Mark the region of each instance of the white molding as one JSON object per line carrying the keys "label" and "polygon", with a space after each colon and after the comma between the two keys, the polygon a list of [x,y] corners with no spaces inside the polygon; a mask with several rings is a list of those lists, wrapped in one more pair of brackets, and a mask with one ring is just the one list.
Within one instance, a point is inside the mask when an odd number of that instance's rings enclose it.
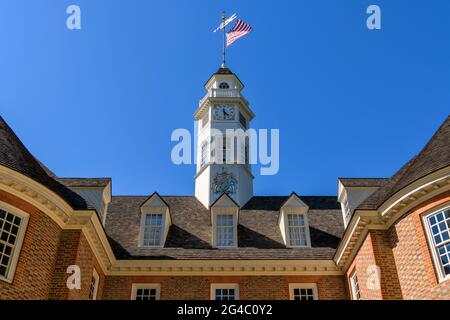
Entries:
{"label": "white molding", "polygon": [[9,265],[7,268],[7,273],[6,277],[0,276],[0,280],[2,280],[9,283],[13,282],[21,251],[27,228],[29,218],[29,214],[21,210],[2,201],[0,201],[0,208],[3,210],[21,218],[21,221],[16,239],[16,241],[14,245],[14,249],[10,258]]}
{"label": "white molding", "polygon": [[210,298],[211,300],[215,300],[216,299],[215,292],[216,289],[234,289],[235,291],[235,300],[240,300],[240,289],[239,284],[235,283],[212,283],[210,286]]}
{"label": "white molding", "polygon": [[378,210],[381,216],[384,216],[392,209],[403,200],[411,196],[415,193],[423,189],[433,185],[439,184],[439,182],[449,180],[450,178],[450,166],[449,166],[442,169],[432,173],[410,184],[402,189],[392,196],[381,205]]}
{"label": "white molding", "polygon": [[91,300],[97,300],[97,297],[99,285],[100,279],[99,275],[94,267],[93,269],[92,276],[95,280],[95,284],[93,294],[93,299]]}
{"label": "white molding", "polygon": [[162,276],[166,275],[171,276],[181,275],[186,276],[204,276],[208,275],[225,276],[233,276],[280,275],[343,275],[342,269],[338,268],[332,260],[153,260],[118,260],[116,264],[109,270],[107,275],[138,276]]}
{"label": "white molding", "polygon": [[319,300],[318,290],[317,285],[316,283],[289,283],[289,298],[290,300],[294,300],[294,289],[313,289],[313,292],[314,300]]}

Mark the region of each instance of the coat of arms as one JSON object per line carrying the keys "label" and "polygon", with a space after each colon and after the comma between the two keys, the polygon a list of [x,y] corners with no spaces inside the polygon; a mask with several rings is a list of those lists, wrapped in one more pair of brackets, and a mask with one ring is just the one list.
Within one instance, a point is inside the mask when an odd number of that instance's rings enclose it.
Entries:
{"label": "coat of arms", "polygon": [[212,189],[212,191],[216,194],[221,194],[223,193],[232,194],[236,193],[237,189],[237,180],[233,175],[232,173],[229,173],[222,169],[222,172],[216,174],[216,175],[213,180]]}

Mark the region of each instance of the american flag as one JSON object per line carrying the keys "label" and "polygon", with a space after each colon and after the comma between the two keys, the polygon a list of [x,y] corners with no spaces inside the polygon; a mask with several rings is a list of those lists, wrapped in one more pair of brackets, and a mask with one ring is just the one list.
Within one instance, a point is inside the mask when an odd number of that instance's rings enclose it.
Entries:
{"label": "american flag", "polygon": [[243,22],[242,20],[238,20],[231,30],[226,34],[227,42],[227,47],[229,46],[238,39],[243,36],[249,33],[253,30],[252,26]]}

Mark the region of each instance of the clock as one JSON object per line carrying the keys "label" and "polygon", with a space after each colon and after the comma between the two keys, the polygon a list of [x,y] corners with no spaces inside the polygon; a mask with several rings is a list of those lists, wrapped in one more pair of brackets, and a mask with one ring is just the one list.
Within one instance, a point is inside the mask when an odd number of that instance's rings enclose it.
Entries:
{"label": "clock", "polygon": [[220,120],[230,121],[234,121],[235,119],[235,110],[234,106],[230,105],[215,105],[213,108],[213,120],[217,120],[222,121]]}

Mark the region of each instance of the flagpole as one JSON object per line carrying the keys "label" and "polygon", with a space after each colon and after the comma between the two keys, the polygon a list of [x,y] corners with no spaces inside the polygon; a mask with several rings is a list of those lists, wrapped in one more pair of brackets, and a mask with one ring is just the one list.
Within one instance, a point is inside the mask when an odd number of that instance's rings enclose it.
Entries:
{"label": "flagpole", "polygon": [[225,68],[226,66],[226,27],[225,29],[226,14],[224,10],[222,15],[223,25],[223,50],[222,61],[222,68]]}

